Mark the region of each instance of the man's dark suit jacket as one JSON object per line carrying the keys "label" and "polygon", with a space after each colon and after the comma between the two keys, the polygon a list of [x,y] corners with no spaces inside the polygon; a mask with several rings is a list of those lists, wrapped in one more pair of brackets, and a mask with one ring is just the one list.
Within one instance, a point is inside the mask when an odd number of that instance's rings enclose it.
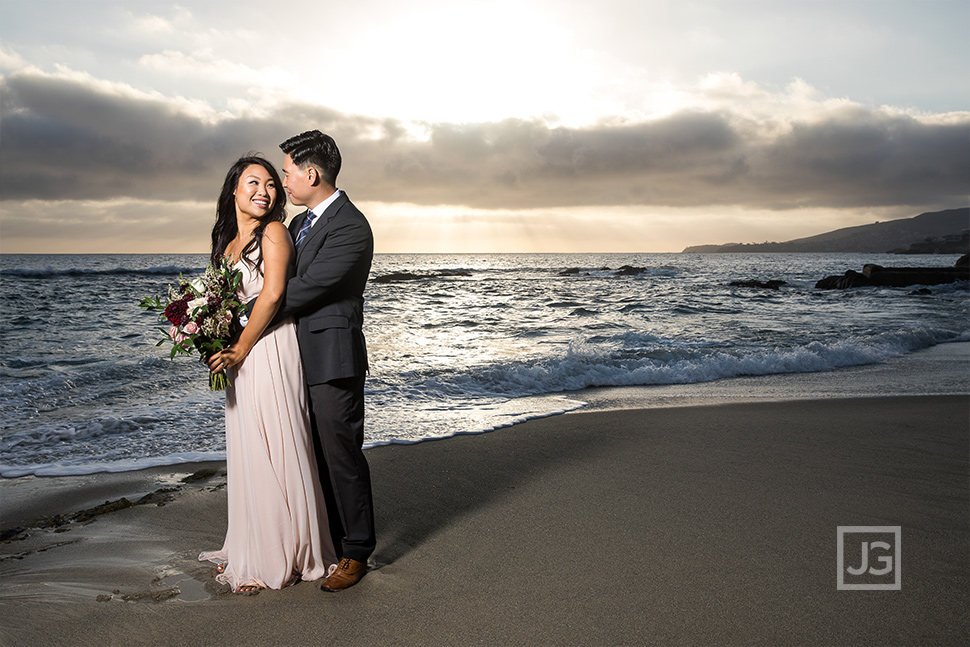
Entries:
{"label": "man's dark suit jacket", "polygon": [[[295,275],[288,280],[284,301],[277,317],[296,316],[298,339],[308,385],[319,384],[337,379],[364,376],[368,367],[366,348],[362,330],[363,316],[363,292],[370,270],[373,254],[373,237],[368,221],[343,192],[322,214],[296,253]],[[294,239],[305,219],[305,214],[294,218],[289,227]]]}

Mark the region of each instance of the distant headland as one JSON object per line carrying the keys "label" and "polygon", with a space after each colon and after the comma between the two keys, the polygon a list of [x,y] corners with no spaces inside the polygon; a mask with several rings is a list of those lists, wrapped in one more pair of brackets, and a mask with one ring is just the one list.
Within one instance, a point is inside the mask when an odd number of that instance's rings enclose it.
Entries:
{"label": "distant headland", "polygon": [[970,209],[966,207],[922,214],[913,217],[839,229],[831,232],[784,242],[748,243],[731,243],[719,245],[699,245],[685,248],[682,253],[887,253],[912,254],[945,253],[966,254],[970,249]]}

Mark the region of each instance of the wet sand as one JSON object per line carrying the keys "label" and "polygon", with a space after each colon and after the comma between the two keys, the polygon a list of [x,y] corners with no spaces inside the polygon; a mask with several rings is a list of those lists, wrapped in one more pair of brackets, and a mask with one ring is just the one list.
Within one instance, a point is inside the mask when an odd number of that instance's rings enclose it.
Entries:
{"label": "wet sand", "polygon": [[[221,644],[462,645],[768,644],[773,645],[960,644],[970,631],[970,399],[965,394],[897,397],[851,397],[573,412],[479,435],[367,450],[374,477],[379,543],[370,572],[358,586],[338,594],[322,594],[312,582],[254,595],[231,594],[212,582],[210,566],[196,561],[199,551],[220,546],[225,529],[225,478],[220,463],[87,476],[8,479],[0,483],[3,529],[26,528],[0,545],[0,643],[7,645],[217,645]],[[837,526],[901,526],[901,590],[837,590]],[[38,522],[124,497],[133,503],[153,491],[156,497],[142,504],[55,526],[35,527]],[[214,468],[214,475],[189,484],[180,480],[201,468]]]}

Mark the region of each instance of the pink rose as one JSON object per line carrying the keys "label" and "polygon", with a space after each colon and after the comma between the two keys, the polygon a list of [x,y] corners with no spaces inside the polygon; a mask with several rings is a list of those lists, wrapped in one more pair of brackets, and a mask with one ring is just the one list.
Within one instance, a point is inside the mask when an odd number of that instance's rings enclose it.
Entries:
{"label": "pink rose", "polygon": [[178,327],[172,326],[169,332],[170,337],[177,343],[184,341],[188,337],[179,331]]}
{"label": "pink rose", "polygon": [[189,321],[183,328],[184,333],[188,335],[196,334],[200,328],[197,323],[193,321]]}

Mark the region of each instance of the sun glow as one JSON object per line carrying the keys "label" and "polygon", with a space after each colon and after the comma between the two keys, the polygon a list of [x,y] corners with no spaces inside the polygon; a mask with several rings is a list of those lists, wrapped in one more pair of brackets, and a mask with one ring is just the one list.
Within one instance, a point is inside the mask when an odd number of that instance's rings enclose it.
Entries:
{"label": "sun glow", "polygon": [[[417,10],[388,23],[376,23],[346,51],[334,52],[339,85],[348,91],[340,93],[342,109],[384,118],[386,112],[376,113],[375,106],[385,106],[393,96],[394,116],[400,119],[458,123],[500,120],[511,116],[528,117],[541,115],[556,105],[558,118],[581,116],[568,114],[578,102],[576,78],[589,78],[593,71],[590,59],[572,43],[571,33],[540,13],[513,3],[456,3]],[[303,84],[305,99],[327,103],[331,89],[315,84]]]}

